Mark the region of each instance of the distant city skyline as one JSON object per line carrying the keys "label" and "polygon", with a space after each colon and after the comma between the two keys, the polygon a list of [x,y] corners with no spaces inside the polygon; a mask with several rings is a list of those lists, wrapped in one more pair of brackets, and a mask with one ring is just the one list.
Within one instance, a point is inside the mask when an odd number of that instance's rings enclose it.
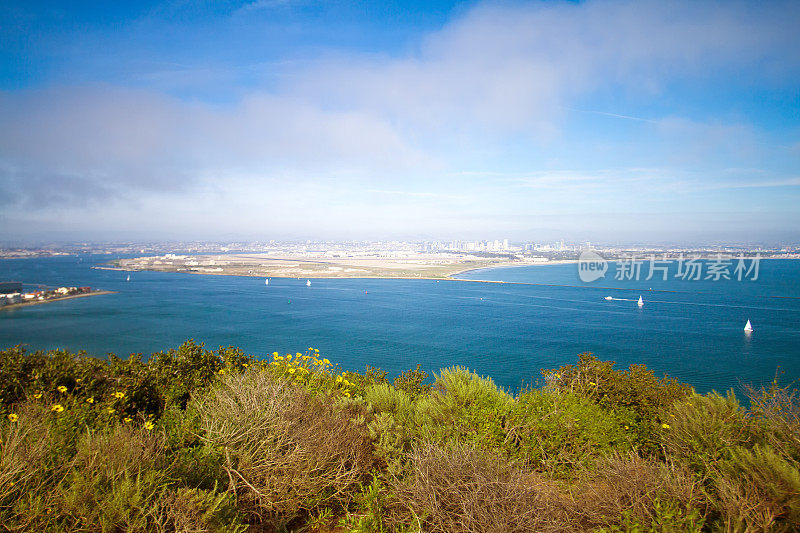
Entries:
{"label": "distant city skyline", "polygon": [[0,5],[0,232],[0,241],[68,240],[367,239],[487,239],[663,243],[797,243],[800,239],[800,78],[800,2],[618,0],[515,2],[454,2],[259,0],[255,1],[77,3],[14,0]]}

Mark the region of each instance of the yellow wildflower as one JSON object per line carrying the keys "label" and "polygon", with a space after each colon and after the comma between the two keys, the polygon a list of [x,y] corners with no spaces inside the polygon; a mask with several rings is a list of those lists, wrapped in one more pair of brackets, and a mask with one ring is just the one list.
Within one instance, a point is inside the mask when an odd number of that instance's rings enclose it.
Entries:
{"label": "yellow wildflower", "polygon": [[273,357],[277,358],[279,355],[279,354],[277,351],[272,353]]}
{"label": "yellow wildflower", "polygon": [[670,425],[666,423],[662,423],[661,427],[664,429],[669,429],[670,427]]}
{"label": "yellow wildflower", "polygon": [[591,386],[596,386],[596,383],[590,381],[589,384]]}
{"label": "yellow wildflower", "polygon": [[62,405],[58,404],[55,404],[50,407],[50,409],[51,411],[56,412],[62,412],[64,411],[64,407]]}
{"label": "yellow wildflower", "polygon": [[341,383],[343,379],[341,375],[338,375],[336,378],[336,383]]}
{"label": "yellow wildflower", "polygon": [[275,359],[277,361],[281,361],[285,358],[282,356],[276,356]]}
{"label": "yellow wildflower", "polygon": [[319,353],[319,349],[314,348],[316,349],[313,350],[317,353]]}
{"label": "yellow wildflower", "polygon": [[225,374],[225,369],[220,369],[218,372],[218,374],[222,375]]}
{"label": "yellow wildflower", "polygon": [[14,413],[10,413],[7,418],[11,421],[9,422],[16,422],[18,419],[18,415]]}
{"label": "yellow wildflower", "polygon": [[325,365],[329,365],[332,363],[326,358],[322,360]]}
{"label": "yellow wildflower", "polygon": [[629,430],[629,426],[628,425],[624,425],[624,429],[627,430]]}
{"label": "yellow wildflower", "polygon": [[128,423],[132,421],[132,418],[128,417],[125,417],[124,420],[125,423]]}
{"label": "yellow wildflower", "polygon": [[292,357],[291,353],[286,355],[286,360],[289,361],[291,361]]}
{"label": "yellow wildflower", "polygon": [[109,408],[106,409],[106,411],[108,414],[112,414],[116,412],[114,408],[109,407]]}
{"label": "yellow wildflower", "polygon": [[303,354],[302,358],[305,362],[306,361],[310,359],[310,356],[308,355],[304,355]]}
{"label": "yellow wildflower", "polygon": [[250,365],[248,363],[244,363],[242,365],[244,368],[248,368]]}
{"label": "yellow wildflower", "polygon": [[350,397],[351,395],[350,391],[349,390],[345,390],[344,389],[343,394],[346,397]]}
{"label": "yellow wildflower", "polygon": [[144,425],[145,429],[150,430],[151,430],[155,427],[154,426],[153,422],[149,421],[147,421]]}
{"label": "yellow wildflower", "polygon": [[119,399],[124,398],[126,394],[125,393],[124,391],[116,391],[113,395],[114,397]]}
{"label": "yellow wildflower", "polygon": [[85,403],[93,404],[94,402],[94,398],[92,397],[88,397],[85,401],[87,402]]}
{"label": "yellow wildflower", "polygon": [[58,392],[62,393],[62,394],[67,392],[67,387],[62,385],[62,386],[57,387]]}
{"label": "yellow wildflower", "polygon": [[295,372],[295,368],[293,367],[288,367],[288,371],[290,374],[294,374]]}
{"label": "yellow wildflower", "polygon": [[34,399],[40,399],[42,396],[42,392],[38,392],[33,395]]}

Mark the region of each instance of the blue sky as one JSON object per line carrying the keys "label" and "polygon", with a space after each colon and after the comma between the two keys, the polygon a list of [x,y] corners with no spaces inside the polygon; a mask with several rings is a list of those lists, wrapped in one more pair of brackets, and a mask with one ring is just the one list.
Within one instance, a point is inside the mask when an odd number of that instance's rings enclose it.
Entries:
{"label": "blue sky", "polygon": [[509,238],[513,240],[571,239],[611,242],[799,242],[800,229],[800,2],[601,0],[582,2],[380,2],[259,0],[247,2],[3,2],[0,12],[0,239],[264,239]]}

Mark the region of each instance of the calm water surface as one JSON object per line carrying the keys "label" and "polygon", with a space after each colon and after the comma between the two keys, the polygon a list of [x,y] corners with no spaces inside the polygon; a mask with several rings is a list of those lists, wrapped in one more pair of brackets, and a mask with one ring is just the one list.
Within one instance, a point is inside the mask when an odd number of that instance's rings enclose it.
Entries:
{"label": "calm water surface", "polygon": [[[493,377],[499,385],[513,390],[538,378],[540,370],[574,362],[578,353],[590,351],[621,366],[642,362],[659,374],[668,373],[695,386],[700,392],[738,388],[741,383],[766,384],[780,372],[784,382],[800,379],[800,260],[763,260],[757,281],[617,281],[610,279],[584,284],[579,281],[575,264],[480,270],[461,275],[468,279],[501,280],[505,283],[415,280],[315,280],[306,288],[305,280],[272,278],[267,287],[262,278],[135,272],[128,283],[124,272],[91,269],[110,256],[88,256],[0,260],[0,280],[18,280],[28,284],[91,286],[119,293],[0,311],[0,348],[22,343],[36,349],[60,348],[83,349],[93,355],[147,353],[175,347],[190,337],[211,347],[234,345],[254,355],[302,351],[311,345],[346,369],[363,370],[365,365],[377,366],[394,375],[419,363],[428,371],[458,364]],[[746,336],[742,329],[748,318],[756,332]],[[640,310],[635,302],[641,293],[646,305]]]}

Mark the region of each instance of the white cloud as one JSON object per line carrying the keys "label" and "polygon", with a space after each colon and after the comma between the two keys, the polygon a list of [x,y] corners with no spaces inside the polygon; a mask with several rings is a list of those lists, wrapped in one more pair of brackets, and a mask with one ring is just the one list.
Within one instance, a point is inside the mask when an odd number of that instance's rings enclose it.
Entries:
{"label": "white cloud", "polygon": [[324,111],[304,101],[257,93],[228,108],[194,103],[187,103],[147,92],[108,87],[72,87],[22,94],[0,93],[0,161],[6,198],[15,197],[30,205],[47,205],[68,201],[82,203],[95,198],[106,199],[131,192],[180,191],[206,180],[222,182],[243,174],[253,179],[269,179],[275,175],[297,179],[313,176],[360,175],[406,171],[431,161],[407,143],[386,123],[359,111]]}
{"label": "white cloud", "polygon": [[[800,14],[797,2],[756,3],[615,0],[478,6],[425,38],[413,52],[393,57],[335,52],[311,62],[287,62],[272,85],[241,90],[233,103],[223,105],[177,99],[155,91],[107,85],[73,86],[0,93],[0,193],[6,207],[87,206],[98,200],[136,200],[143,210],[183,197],[188,218],[196,196],[213,205],[217,197],[241,208],[225,211],[236,220],[263,220],[257,210],[266,204],[283,213],[292,201],[311,211],[322,226],[326,217],[350,215],[376,229],[437,222],[437,206],[451,228],[472,216],[476,205],[486,208],[485,218],[498,217],[507,204],[527,209],[531,196],[517,196],[522,188],[553,212],[603,199],[621,204],[661,202],[646,191],[678,193],[727,183],[719,163],[769,169],[754,128],[743,121],[650,116],[614,109],[585,110],[584,105],[595,94],[616,94],[618,101],[655,99],[677,81],[704,80],[714,87],[715,76],[755,86],[796,81],[800,65],[800,43],[794,25]],[[592,146],[562,146],[565,117],[578,111],[640,123],[652,140],[637,164],[652,166],[643,172],[626,168],[627,145],[605,140],[602,131],[585,138]],[[471,168],[473,159],[483,163],[473,168],[497,168],[497,174],[460,172],[463,189],[454,195],[443,193],[456,171]],[[617,163],[575,164],[593,149],[617,153]],[[759,183],[795,183],[792,179],[767,170],[758,176]],[[561,158],[550,164],[545,158],[550,147],[560,148]],[[288,2],[260,1],[249,7],[280,7]],[[194,67],[190,76],[214,75]],[[524,158],[537,147],[545,156]],[[207,220],[199,210],[194,219]]]}
{"label": "white cloud", "polygon": [[284,89],[314,99],[324,97],[326,103],[348,108],[366,109],[414,131],[437,135],[443,132],[477,131],[508,135],[522,132],[547,138],[557,130],[563,104],[592,91],[616,89],[630,93],[656,95],[676,78],[710,78],[721,71],[746,73],[765,64],[780,63],[784,72],[798,73],[800,54],[794,23],[800,16],[800,3],[773,3],[761,7],[729,2],[670,2],[639,0],[572,3],[537,3],[508,6],[487,5],[476,9],[427,38],[416,55],[399,59],[380,57],[335,57],[321,62],[315,69],[297,74]]}

